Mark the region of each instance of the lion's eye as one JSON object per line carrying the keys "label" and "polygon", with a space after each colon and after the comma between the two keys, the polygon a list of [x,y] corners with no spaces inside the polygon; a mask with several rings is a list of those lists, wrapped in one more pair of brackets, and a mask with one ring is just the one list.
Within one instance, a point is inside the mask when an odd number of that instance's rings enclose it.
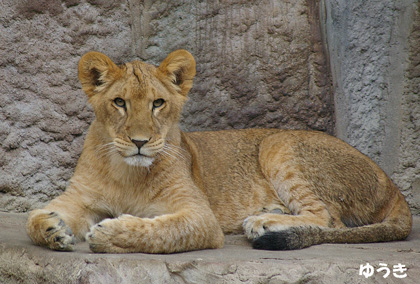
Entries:
{"label": "lion's eye", "polygon": [[153,102],[153,108],[158,108],[162,106],[165,102],[163,99],[158,99],[154,101]]}
{"label": "lion's eye", "polygon": [[113,100],[115,101],[114,102],[116,106],[120,107],[125,108],[126,104],[124,100],[121,98],[117,98]]}

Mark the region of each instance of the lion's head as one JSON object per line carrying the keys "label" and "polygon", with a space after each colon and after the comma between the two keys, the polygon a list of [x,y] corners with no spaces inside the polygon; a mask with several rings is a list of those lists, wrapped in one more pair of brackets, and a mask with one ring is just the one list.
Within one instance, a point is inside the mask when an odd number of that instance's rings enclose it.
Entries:
{"label": "lion's head", "polygon": [[115,64],[104,54],[97,52],[89,52],[82,57],[79,63],[79,77],[83,90],[87,95],[96,115],[96,123],[100,125],[104,136],[104,143],[123,158],[126,163],[133,166],[150,166],[160,152],[165,151],[168,142],[177,128],[178,120],[188,92],[191,88],[195,74],[195,61],[192,55],[184,50],[178,50],[173,52],[157,67],[140,61],[136,61],[119,66]]}

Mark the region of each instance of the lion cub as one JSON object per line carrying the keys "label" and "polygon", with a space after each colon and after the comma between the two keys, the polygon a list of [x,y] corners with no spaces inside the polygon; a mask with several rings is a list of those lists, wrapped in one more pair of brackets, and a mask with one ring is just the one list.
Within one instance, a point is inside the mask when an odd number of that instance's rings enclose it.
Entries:
{"label": "lion cub", "polygon": [[196,72],[194,57],[184,49],[172,53],[157,67],[138,61],[118,66],[103,54],[96,52],[86,53],[79,62],[79,79],[96,116],[89,129],[80,159],[66,191],[42,209],[32,211],[27,222],[27,232],[34,243],[55,250],[72,250],[77,240],[86,240],[94,252],[126,253],[130,252],[167,253],[222,247],[224,243],[224,233],[245,233],[255,248],[280,250],[287,249],[298,249],[327,242],[338,243],[377,242],[403,240],[410,234],[412,220],[409,208],[402,194],[381,169],[367,157],[340,140],[319,132],[269,129],[258,129],[184,133],[178,128],[178,121]]}

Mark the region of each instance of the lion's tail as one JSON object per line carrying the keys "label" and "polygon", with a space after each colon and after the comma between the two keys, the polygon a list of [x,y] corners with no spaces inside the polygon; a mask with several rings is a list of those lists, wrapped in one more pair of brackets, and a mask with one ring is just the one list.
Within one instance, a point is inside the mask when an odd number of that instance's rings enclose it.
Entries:
{"label": "lion's tail", "polygon": [[383,242],[403,240],[410,234],[412,225],[412,218],[410,210],[401,193],[399,193],[399,199],[386,217],[382,222],[358,227],[338,228],[330,228],[307,225],[303,226],[290,227],[281,231],[268,232],[260,237],[253,241],[253,247],[257,249],[276,250],[286,250],[299,249],[322,243],[362,243]]}

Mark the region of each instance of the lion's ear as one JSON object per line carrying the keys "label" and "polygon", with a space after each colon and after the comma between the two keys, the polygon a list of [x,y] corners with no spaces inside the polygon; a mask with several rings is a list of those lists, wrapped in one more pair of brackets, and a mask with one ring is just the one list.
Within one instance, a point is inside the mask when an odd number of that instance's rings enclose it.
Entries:
{"label": "lion's ear", "polygon": [[158,70],[170,79],[175,85],[179,86],[182,95],[186,96],[192,87],[193,83],[193,79],[196,73],[196,66],[194,58],[188,51],[184,50],[176,50],[168,55],[163,61],[158,68]]}
{"label": "lion's ear", "polygon": [[90,97],[99,92],[103,90],[108,86],[114,81],[120,77],[122,73],[120,68],[115,64],[114,64],[110,58],[103,54],[99,52],[88,52],[80,59],[78,68],[79,74],[79,79],[81,83],[83,91]]}

